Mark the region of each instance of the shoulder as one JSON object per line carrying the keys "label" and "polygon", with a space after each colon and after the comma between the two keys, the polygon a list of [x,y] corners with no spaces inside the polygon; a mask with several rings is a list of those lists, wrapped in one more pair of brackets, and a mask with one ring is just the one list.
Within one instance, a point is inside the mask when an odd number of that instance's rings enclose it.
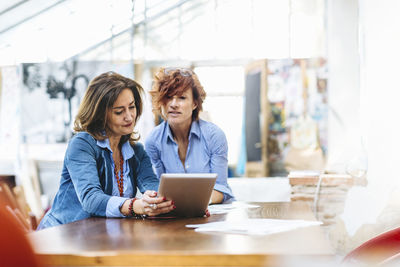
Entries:
{"label": "shoulder", "polygon": [[74,135],[71,139],[69,143],[69,147],[73,148],[78,147],[84,147],[89,146],[95,148],[97,143],[97,140],[88,133],[86,132],[78,132],[78,133]]}
{"label": "shoulder", "polygon": [[135,142],[135,144],[131,145],[135,152],[135,153],[138,152],[142,152],[144,151],[144,147],[142,143],[138,142]]}
{"label": "shoulder", "polygon": [[158,125],[154,128],[153,129],[148,136],[145,141],[145,144],[146,148],[151,145],[154,145],[161,141],[165,131],[166,124],[167,123],[163,122],[162,123]]}
{"label": "shoulder", "polygon": [[219,127],[215,124],[211,122],[206,121],[199,119],[199,120],[195,122],[198,123],[201,130],[202,135],[208,140],[213,141],[223,140],[226,139],[225,135],[221,128]]}
{"label": "shoulder", "polygon": [[135,142],[135,144],[131,145],[134,151],[135,155],[138,158],[142,158],[145,154],[146,156],[146,154],[143,144],[139,142]]}
{"label": "shoulder", "polygon": [[225,135],[221,128],[219,128],[216,124],[202,120],[200,120],[195,123],[199,123],[199,124],[201,131],[202,138],[204,141],[206,146],[209,150],[209,151],[214,153],[215,152],[219,151],[223,153],[226,153],[228,148],[227,140]]}
{"label": "shoulder", "polygon": [[101,148],[97,145],[97,140],[90,135],[89,133],[85,132],[79,132],[72,137],[69,143],[67,148],[66,155],[67,158],[71,158],[80,157],[84,155],[91,155],[91,157],[98,158],[101,152]]}

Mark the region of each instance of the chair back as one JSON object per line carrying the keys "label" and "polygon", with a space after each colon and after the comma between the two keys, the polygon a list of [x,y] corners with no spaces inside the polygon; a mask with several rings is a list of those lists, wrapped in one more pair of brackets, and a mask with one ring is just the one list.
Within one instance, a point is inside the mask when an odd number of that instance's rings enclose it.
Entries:
{"label": "chair back", "polygon": [[400,266],[400,253],[399,253],[395,255],[386,259],[379,264],[379,266],[384,267],[395,267]]}
{"label": "chair back", "polygon": [[18,218],[8,211],[8,209],[13,209],[7,205],[1,200],[0,201],[0,266],[28,266],[37,267],[41,266],[41,265],[37,257],[34,253],[34,251],[30,242],[26,235],[27,234],[21,226],[21,222],[18,221]]}
{"label": "chair back", "polygon": [[37,226],[37,222],[36,217],[33,213],[29,211],[29,208],[26,202],[22,188],[22,187],[17,186],[13,192],[7,183],[0,182],[0,201],[4,207],[6,212],[10,213],[10,216],[14,217],[20,225],[26,232],[31,230],[35,230]]}
{"label": "chair back", "polygon": [[343,260],[344,263],[355,263],[357,264],[364,263],[377,265],[400,253],[400,227],[399,227],[378,235],[360,245],[360,246],[354,249],[349,253],[346,256]]}

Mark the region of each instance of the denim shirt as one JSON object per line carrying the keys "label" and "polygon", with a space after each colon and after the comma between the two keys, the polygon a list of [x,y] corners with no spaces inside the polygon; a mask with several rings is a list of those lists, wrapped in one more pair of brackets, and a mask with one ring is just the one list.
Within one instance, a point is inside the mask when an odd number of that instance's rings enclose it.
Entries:
{"label": "denim shirt", "polygon": [[184,167],[181,161],[178,152],[178,145],[174,139],[168,123],[166,121],[155,127],[146,140],[145,144],[146,150],[149,155],[158,178],[164,173],[217,173],[218,175],[214,189],[223,193],[224,197],[223,202],[234,199],[231,189],[227,183],[228,169],[228,161],[227,157],[228,149],[227,141],[225,135],[221,129],[213,123],[202,120],[192,121],[189,137],[189,142]]}
{"label": "denim shirt", "polygon": [[[97,144],[97,140],[89,134],[85,132],[78,132],[71,140],[66,151],[59,189],[54,200],[52,207],[46,214],[39,225],[38,229],[42,229],[48,227],[71,222],[87,218],[91,216],[107,216],[107,206],[109,201],[112,196],[114,188],[113,161],[110,153],[107,148],[103,148]],[[143,147],[140,143],[136,143],[133,147],[134,152],[133,156],[128,160],[129,170],[129,178],[132,188],[132,196],[136,195],[137,187],[142,193],[147,190],[158,190],[159,181],[153,172],[151,162]]]}

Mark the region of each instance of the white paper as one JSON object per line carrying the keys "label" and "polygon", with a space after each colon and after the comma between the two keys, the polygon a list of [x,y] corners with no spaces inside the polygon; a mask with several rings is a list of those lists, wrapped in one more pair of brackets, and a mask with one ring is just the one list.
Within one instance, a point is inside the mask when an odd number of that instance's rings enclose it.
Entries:
{"label": "white paper", "polygon": [[195,232],[217,232],[238,234],[257,235],[265,235],[287,231],[293,230],[299,228],[311,226],[321,225],[323,223],[319,221],[291,220],[267,219],[243,219],[245,220],[233,221],[226,221],[214,222],[202,224],[198,224],[186,225],[186,227],[191,228],[195,228]]}
{"label": "white paper", "polygon": [[232,202],[234,203],[226,204],[219,204],[209,205],[208,207],[208,211],[209,211],[211,215],[216,214],[222,214],[227,213],[232,210],[238,208],[257,208],[260,206],[258,205],[248,204],[240,202]]}

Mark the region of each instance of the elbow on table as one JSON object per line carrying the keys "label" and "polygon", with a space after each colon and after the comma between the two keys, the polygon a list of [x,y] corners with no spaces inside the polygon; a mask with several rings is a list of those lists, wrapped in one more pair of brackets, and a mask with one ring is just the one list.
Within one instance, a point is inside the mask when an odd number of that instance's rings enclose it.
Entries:
{"label": "elbow on table", "polygon": [[86,196],[82,198],[82,209],[88,213],[93,216],[105,216],[106,212],[107,203],[110,196],[96,196],[96,194],[92,195],[86,195]]}

